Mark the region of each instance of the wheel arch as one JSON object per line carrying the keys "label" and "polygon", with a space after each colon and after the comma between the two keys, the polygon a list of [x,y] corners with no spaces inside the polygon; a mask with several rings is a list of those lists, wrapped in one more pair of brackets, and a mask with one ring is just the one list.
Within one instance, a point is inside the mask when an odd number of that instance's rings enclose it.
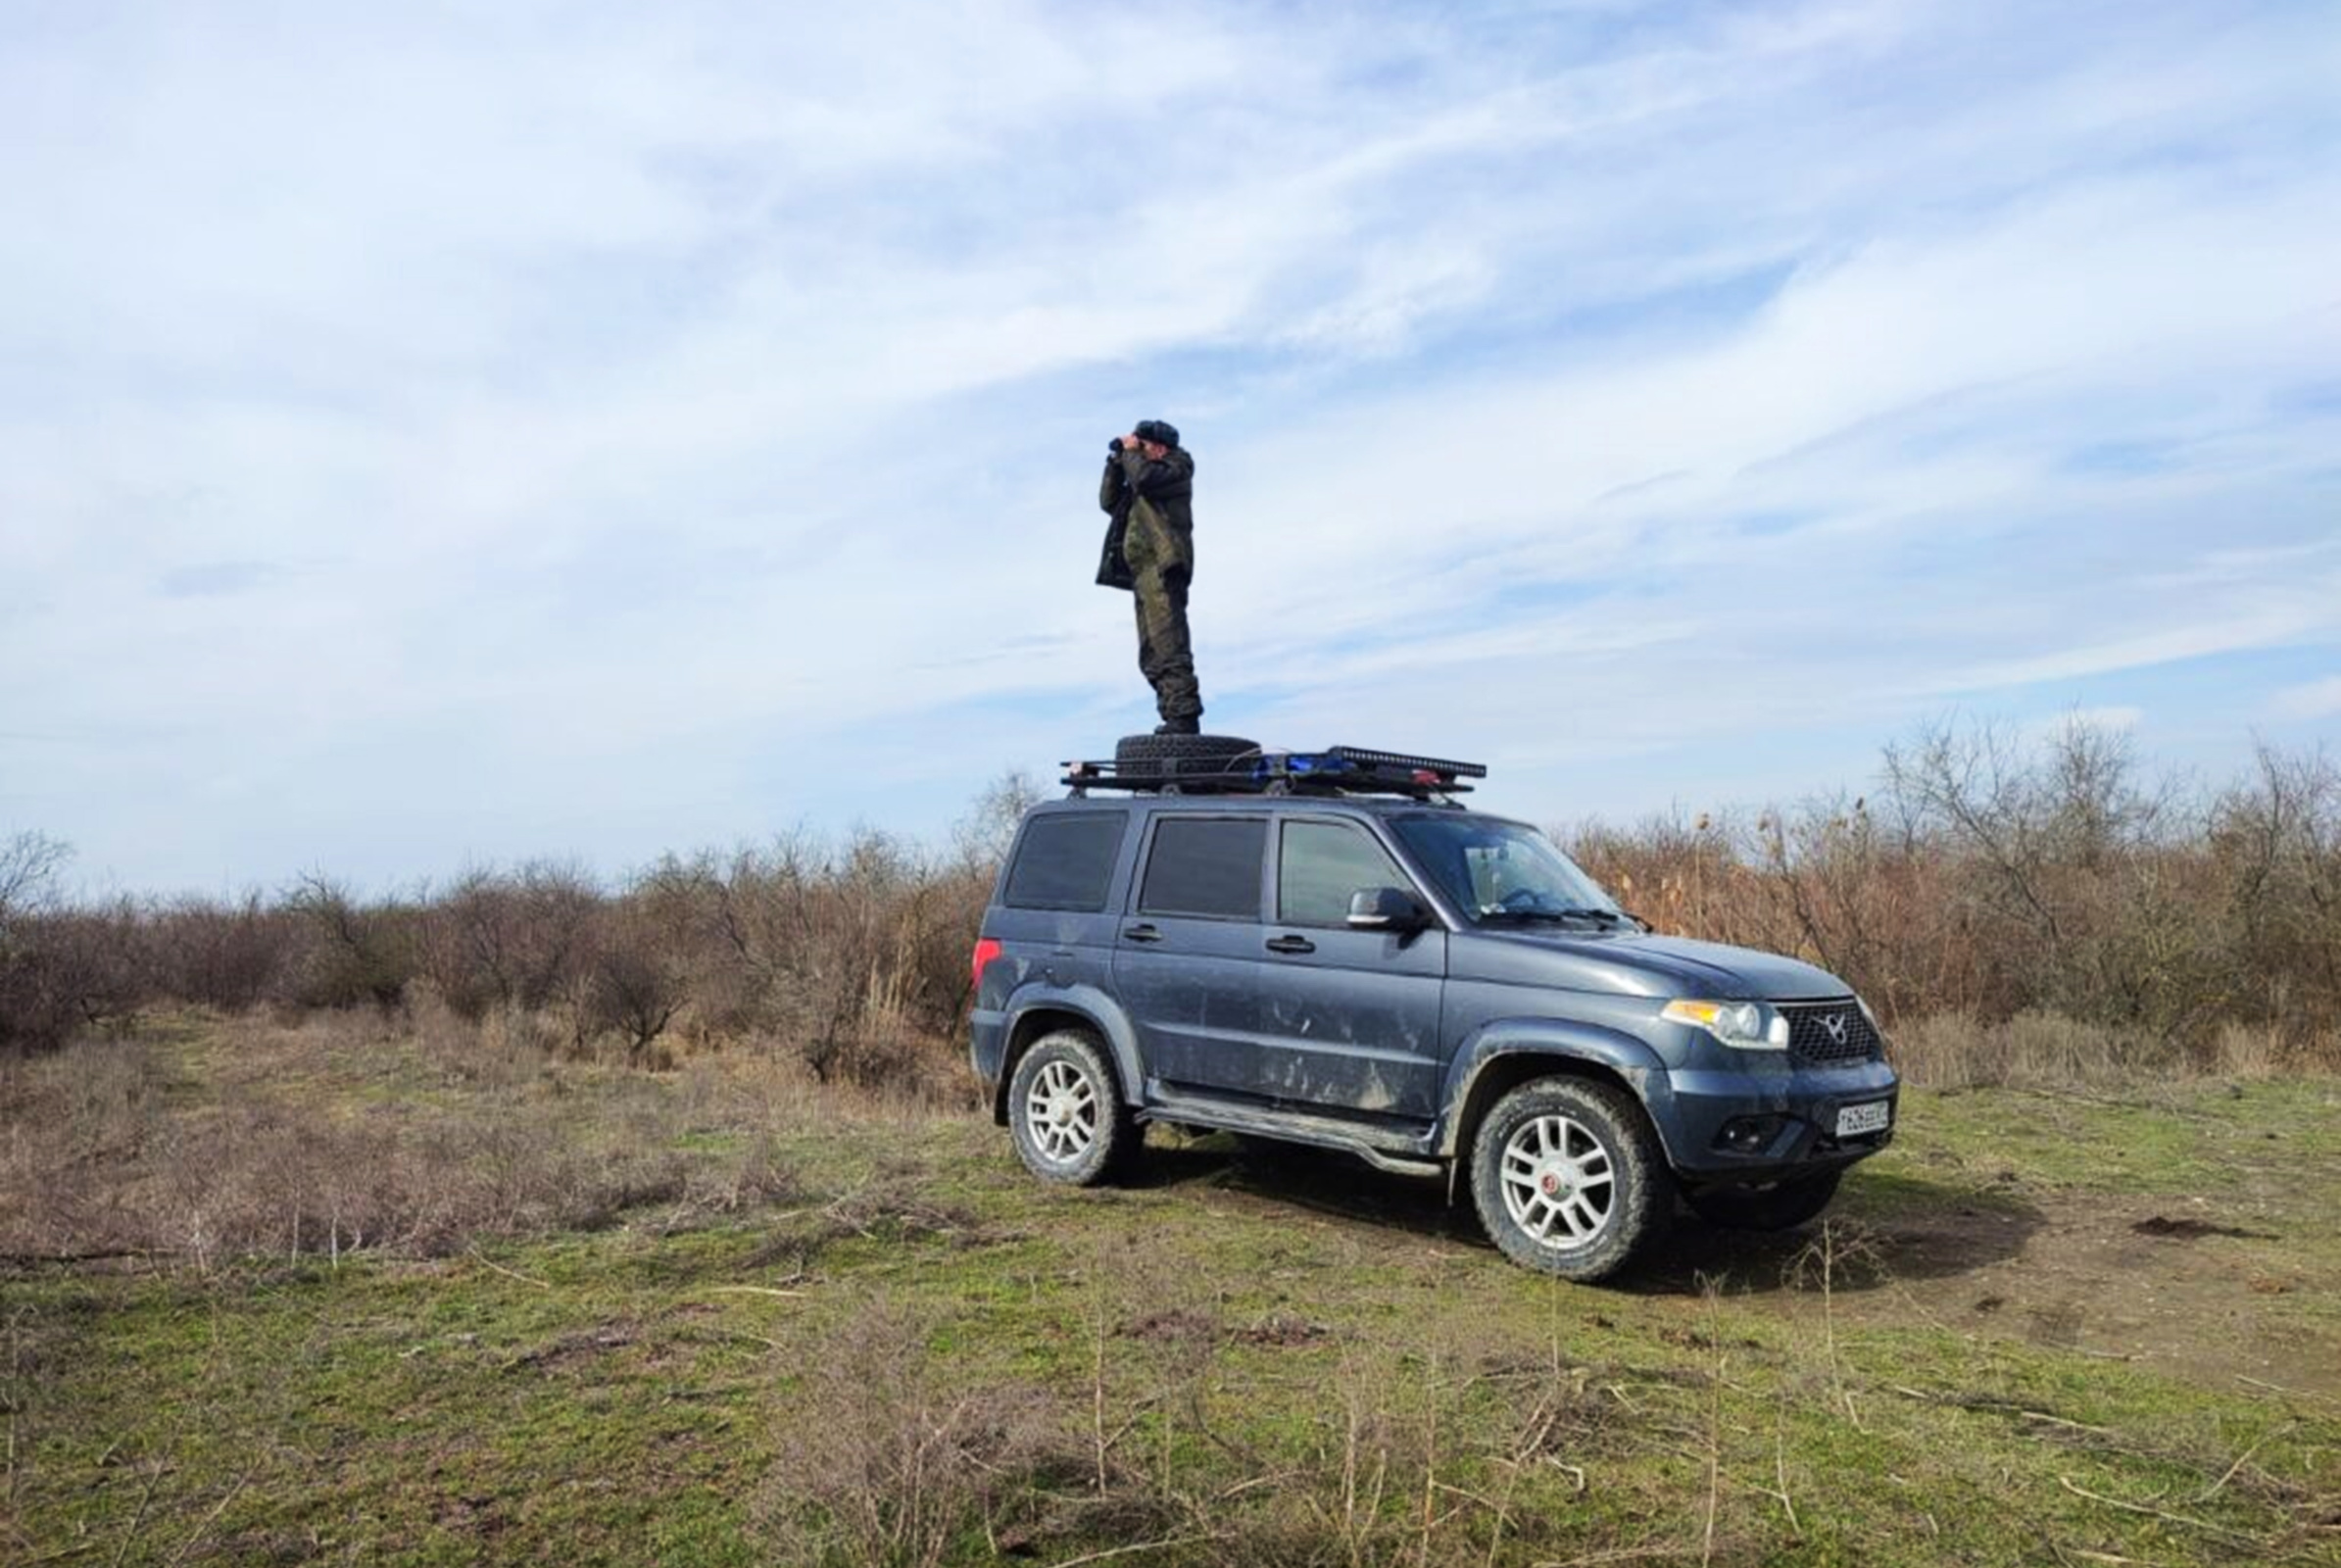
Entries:
{"label": "wheel arch", "polygon": [[1671,1095],[1665,1064],[1640,1040],[1599,1027],[1536,1020],[1489,1026],[1459,1052],[1438,1136],[1436,1152],[1461,1165],[1468,1160],[1480,1126],[1496,1102],[1519,1085],[1543,1077],[1566,1076],[1603,1084],[1623,1092],[1648,1126],[1671,1167],[1675,1162],[1666,1114],[1659,1103]]}
{"label": "wheel arch", "polygon": [[992,1110],[996,1126],[1007,1124],[1009,1089],[1022,1055],[1040,1039],[1060,1029],[1074,1029],[1101,1041],[1124,1104],[1141,1104],[1139,1059],[1128,1022],[1101,993],[1086,988],[1032,988],[1037,994],[1018,996],[1009,1009],[1000,1074],[994,1089]]}

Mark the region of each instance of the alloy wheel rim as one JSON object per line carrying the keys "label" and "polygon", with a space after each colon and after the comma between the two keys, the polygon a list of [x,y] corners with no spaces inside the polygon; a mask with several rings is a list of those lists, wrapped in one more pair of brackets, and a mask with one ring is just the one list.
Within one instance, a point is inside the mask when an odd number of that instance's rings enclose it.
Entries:
{"label": "alloy wheel rim", "polygon": [[1059,1164],[1074,1162],[1088,1152],[1098,1137],[1100,1102],[1097,1088],[1090,1076],[1073,1063],[1060,1060],[1045,1063],[1031,1085],[1026,1102],[1026,1121],[1036,1148],[1045,1159]]}
{"label": "alloy wheel rim", "polygon": [[1608,1150],[1581,1121],[1553,1112],[1532,1118],[1513,1131],[1500,1152],[1499,1185],[1507,1214],[1519,1229],[1540,1246],[1558,1250],[1580,1250],[1599,1238],[1615,1213],[1616,1190],[1615,1168]]}

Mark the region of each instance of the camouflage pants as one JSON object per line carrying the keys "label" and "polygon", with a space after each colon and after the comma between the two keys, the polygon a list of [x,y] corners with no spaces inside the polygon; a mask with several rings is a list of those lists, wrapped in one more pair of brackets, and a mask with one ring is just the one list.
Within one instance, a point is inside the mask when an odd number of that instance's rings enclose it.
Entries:
{"label": "camouflage pants", "polygon": [[1194,565],[1192,536],[1162,525],[1144,505],[1134,512],[1125,540],[1125,554],[1135,579],[1133,593],[1138,633],[1140,669],[1155,692],[1158,711],[1164,721],[1197,718],[1203,710],[1192,654],[1186,611]]}

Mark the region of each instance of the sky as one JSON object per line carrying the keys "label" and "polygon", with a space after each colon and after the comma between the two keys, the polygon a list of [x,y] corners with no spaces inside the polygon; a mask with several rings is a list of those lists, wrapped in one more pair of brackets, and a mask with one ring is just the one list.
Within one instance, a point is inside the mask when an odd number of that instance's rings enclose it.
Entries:
{"label": "sky", "polygon": [[1874,779],[1882,745],[1953,713],[2040,727],[2081,716],[2126,731],[2142,757],[2215,780],[2240,772],[2255,746],[2341,743],[2341,29],[2329,5],[1980,0],[1744,4],[545,4],[8,3],[0,23],[0,820],[70,842],[87,886],[220,893],[322,871],[385,888],[550,855],[618,875],[662,854],[858,823],[939,837],[991,780],[1095,755],[1153,721],[1125,596],[1094,586],[1103,445],[1143,416],[1171,419],[1197,460],[1194,633],[1209,729],[1297,750],[1344,742],[1486,761],[1486,805],[1544,822],[1784,800]]}

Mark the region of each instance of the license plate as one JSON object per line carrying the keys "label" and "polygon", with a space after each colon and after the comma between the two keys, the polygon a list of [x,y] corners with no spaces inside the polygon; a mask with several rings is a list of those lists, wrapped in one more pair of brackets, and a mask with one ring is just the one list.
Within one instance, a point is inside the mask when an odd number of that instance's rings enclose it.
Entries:
{"label": "license plate", "polygon": [[1884,1130],[1890,1123],[1891,1106],[1889,1102],[1877,1102],[1841,1107],[1837,1113],[1836,1136],[1843,1137],[1862,1135]]}

